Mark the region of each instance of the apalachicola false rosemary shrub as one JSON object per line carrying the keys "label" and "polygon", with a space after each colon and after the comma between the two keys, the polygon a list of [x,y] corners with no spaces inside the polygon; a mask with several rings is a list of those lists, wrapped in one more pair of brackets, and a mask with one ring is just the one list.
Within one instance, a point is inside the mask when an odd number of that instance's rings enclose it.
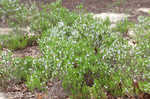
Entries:
{"label": "apalachicola false rosemary shrub", "polygon": [[[103,22],[99,21],[95,21],[90,15],[79,15],[78,17],[71,26],[66,25],[64,22],[60,22],[54,27],[50,29],[43,33],[42,37],[39,41],[39,44],[42,50],[45,60],[48,64],[46,65],[51,65],[54,70],[52,74],[58,77],[63,80],[63,85],[66,90],[70,90],[71,94],[73,94],[73,98],[77,97],[84,98],[90,98],[91,93],[96,97],[94,98],[102,97],[107,90],[112,94],[117,95],[121,95],[126,92],[123,85],[125,81],[131,82],[131,78],[128,77],[128,70],[124,71],[124,74],[122,74],[123,69],[122,69],[125,64],[124,58],[130,58],[128,53],[131,48],[128,44],[127,40],[117,37],[110,33],[109,26],[110,25],[109,20]],[[125,70],[128,66],[124,66]],[[77,95],[82,94],[81,97]],[[129,86],[131,85],[126,85]]]}
{"label": "apalachicola false rosemary shrub", "polygon": [[[137,43],[135,47],[129,44],[127,39],[113,32],[110,27],[111,24],[109,20],[95,20],[91,14],[88,14],[71,12],[67,9],[61,7],[61,2],[57,2],[50,5],[43,6],[39,12],[35,14],[35,17],[31,20],[29,25],[32,31],[41,34],[37,42],[41,51],[42,55],[41,57],[37,58],[26,57],[21,59],[15,58],[11,61],[13,69],[9,72],[17,79],[20,80],[24,80],[26,84],[29,88],[33,90],[36,88],[42,89],[43,86],[45,86],[47,81],[52,78],[56,78],[62,80],[62,84],[64,88],[72,98],[77,99],[90,99],[91,97],[95,99],[105,98],[107,93],[111,94],[115,96],[122,96],[126,94],[137,94],[139,90],[133,84],[134,79],[138,80],[140,86],[140,90],[147,92],[149,92],[150,88],[148,87],[149,75],[150,53],[149,55],[150,42],[148,38],[142,39]],[[124,31],[123,29],[118,31]],[[140,38],[135,39],[139,40]],[[5,60],[5,58],[2,59]]]}
{"label": "apalachicola false rosemary shrub", "polygon": [[[140,72],[141,74],[141,69],[146,72],[148,70],[144,70],[149,63],[149,59],[147,56],[145,60],[141,58],[140,54],[136,54],[141,51],[139,51],[131,45],[129,44],[127,39],[120,36],[114,33],[111,33],[110,24],[109,20],[101,21],[93,19],[92,15],[86,14],[76,16],[73,20],[71,25],[66,23],[64,20],[59,20],[55,25],[43,32],[42,36],[39,42],[40,47],[44,56],[46,66],[49,67],[51,66],[52,71],[52,76],[60,78],[63,82],[62,83],[65,89],[70,91],[70,95],[75,99],[82,98],[86,99],[95,96],[96,99],[104,97],[106,92],[111,94],[115,96],[120,96],[124,95],[128,93],[133,94],[133,93],[137,94],[139,89],[133,90],[136,88],[133,84],[133,80],[136,79],[140,82],[139,78],[142,79],[146,79],[140,76]],[[65,12],[70,16],[75,16],[70,12]],[[139,59],[142,62],[146,62],[144,65],[139,63]],[[142,91],[143,85],[141,84]],[[59,9],[64,9],[63,7]]]}

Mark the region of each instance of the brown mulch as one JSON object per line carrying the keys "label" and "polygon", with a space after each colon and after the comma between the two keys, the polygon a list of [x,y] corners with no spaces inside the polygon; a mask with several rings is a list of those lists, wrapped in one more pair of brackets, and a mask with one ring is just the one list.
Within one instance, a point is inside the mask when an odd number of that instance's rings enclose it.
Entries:
{"label": "brown mulch", "polygon": [[26,56],[37,57],[41,56],[41,54],[39,50],[38,46],[27,46],[25,49],[19,50],[14,51],[14,57],[25,57]]}
{"label": "brown mulch", "polygon": [[[96,13],[98,13],[110,11],[114,11],[114,9],[116,9],[115,12],[124,12],[122,13],[126,12],[127,8],[128,10],[132,10],[144,7],[146,8],[150,7],[150,1],[148,0],[62,0],[62,2],[63,6],[71,10],[75,9],[76,6],[80,4],[83,4],[84,8],[89,12]],[[39,4],[42,2],[43,3],[51,3],[57,0],[22,0],[20,1],[24,3],[29,1],[36,2]]]}

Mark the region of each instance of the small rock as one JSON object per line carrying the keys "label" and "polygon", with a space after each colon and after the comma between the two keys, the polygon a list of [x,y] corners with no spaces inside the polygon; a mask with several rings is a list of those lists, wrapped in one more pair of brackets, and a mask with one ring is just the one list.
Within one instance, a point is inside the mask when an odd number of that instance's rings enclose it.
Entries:
{"label": "small rock", "polygon": [[14,30],[10,28],[0,28],[0,35],[7,35]]}
{"label": "small rock", "polygon": [[[15,30],[12,28],[1,28],[0,26],[0,35],[8,35],[12,32]],[[18,28],[18,30],[23,32],[28,33],[29,36],[34,36],[35,34],[34,33],[30,33],[30,28],[28,27],[26,28]]]}
{"label": "small rock", "polygon": [[140,8],[136,10],[139,12],[150,13],[150,8]]}
{"label": "small rock", "polygon": [[136,37],[136,34],[134,30],[130,29],[128,31],[129,36],[132,37]]}
{"label": "small rock", "polygon": [[7,96],[6,95],[2,93],[0,93],[0,99],[9,99],[5,97]]}
{"label": "small rock", "polygon": [[116,23],[117,21],[121,21],[121,20],[126,18],[130,16],[131,15],[129,15],[122,13],[101,13],[99,14],[95,14],[94,17],[95,19],[99,18],[104,19],[109,18],[112,23]]}

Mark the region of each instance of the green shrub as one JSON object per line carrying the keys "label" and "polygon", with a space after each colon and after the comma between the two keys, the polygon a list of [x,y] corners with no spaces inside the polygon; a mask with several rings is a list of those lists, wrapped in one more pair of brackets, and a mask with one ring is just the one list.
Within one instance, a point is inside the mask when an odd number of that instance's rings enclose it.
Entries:
{"label": "green shrub", "polygon": [[39,35],[34,36],[30,36],[30,37],[26,35],[23,35],[25,34],[18,32],[17,34],[17,30],[15,33],[10,33],[7,35],[0,35],[0,41],[1,39],[0,45],[0,49],[5,48],[9,49],[14,51],[15,50],[23,49],[27,47],[28,46],[37,45],[37,40],[39,37]]}
{"label": "green shrub", "polygon": [[45,71],[47,71],[40,60],[41,59],[38,59],[30,57],[26,57],[22,58],[15,58],[15,60],[13,62],[13,67],[12,65],[14,72],[12,73],[14,77],[17,77],[14,79],[21,81],[25,81],[25,84],[26,82],[28,88],[32,90],[36,88],[41,89],[42,85],[45,85],[46,81],[46,79],[49,79],[46,76]]}
{"label": "green shrub", "polygon": [[10,38],[10,35],[6,35],[2,36],[2,37],[6,38],[2,40],[1,45],[3,48],[6,48],[14,50],[25,48],[27,45],[27,40],[24,39],[24,37],[18,36],[11,36]]}
{"label": "green shrub", "polygon": [[1,8],[0,9],[0,18],[4,17],[3,18],[3,20],[5,20],[9,26],[14,27],[14,26],[23,27],[27,27],[31,22],[31,21],[34,17],[33,15],[37,16],[35,15],[38,14],[38,9],[35,5],[35,4],[32,3],[32,5],[26,5],[22,3],[21,4],[19,0],[1,0],[0,3]]}
{"label": "green shrub", "polygon": [[[145,59],[141,58],[142,54],[137,54],[143,49],[137,50],[139,46],[145,50],[144,46],[146,47],[148,43],[147,43],[141,47],[141,45],[137,45],[135,48],[130,44],[126,38],[121,37],[114,33],[110,33],[111,31],[109,27],[111,23],[107,20],[103,22],[94,20],[91,15],[79,15],[72,24],[71,26],[66,24],[63,21],[59,22],[54,26],[43,33],[42,37],[39,41],[40,46],[43,54],[45,58],[45,62],[47,62],[47,65],[51,66],[52,71],[54,76],[58,77],[63,80],[63,85],[66,90],[70,90],[72,96],[74,97],[87,98],[91,97],[91,94],[95,94],[94,97],[105,97],[104,94],[106,91],[115,96],[120,96],[124,95],[128,93],[135,93],[134,90],[135,86],[133,86],[133,80],[137,79],[139,83],[143,81],[139,79],[144,79],[142,75],[148,74],[146,68],[149,63],[149,59],[147,56]],[[130,25],[126,20],[125,25],[120,31],[126,32]],[[145,71],[145,74],[140,75],[142,71]],[[143,90],[142,83],[140,89]],[[147,54],[144,51],[143,54]],[[143,61],[146,64],[142,64]]]}
{"label": "green shrub", "polygon": [[[118,38],[109,33],[109,21],[106,20],[106,21],[99,23],[94,20],[93,20],[92,16],[78,16],[81,18],[75,22],[71,27],[65,26],[67,25],[60,26],[60,23],[58,23],[58,26],[54,27],[50,30],[46,32],[42,35],[45,36],[39,41],[39,45],[41,46],[42,51],[45,56],[45,61],[50,60],[52,61],[52,64],[46,64],[52,66],[54,75],[60,77],[63,81],[64,88],[69,89],[73,93],[71,94],[75,95],[79,93],[84,95],[79,98],[91,97],[84,94],[89,95],[90,89],[89,87],[99,87],[98,89],[102,89],[101,93],[96,93],[97,98],[98,97],[102,96],[102,93],[105,93],[104,90],[110,91],[112,94],[116,95],[120,95],[123,93],[122,89],[117,88],[115,85],[118,84],[118,85],[124,83],[125,82],[120,80],[126,78],[126,80],[130,80],[127,75],[121,75],[122,69],[119,68],[119,65],[123,65],[127,62],[123,60],[125,59],[123,58],[130,58],[126,55],[129,50],[130,50],[130,46],[128,45],[127,41],[122,38]],[[93,88],[93,92],[97,92],[97,88]],[[95,81],[100,82],[96,84],[101,84],[95,86]]]}

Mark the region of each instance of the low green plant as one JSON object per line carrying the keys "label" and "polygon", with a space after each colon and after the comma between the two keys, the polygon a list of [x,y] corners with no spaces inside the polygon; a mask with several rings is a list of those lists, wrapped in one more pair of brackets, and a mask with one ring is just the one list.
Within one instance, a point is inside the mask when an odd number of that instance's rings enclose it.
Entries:
{"label": "low green plant", "polygon": [[129,21],[127,18],[125,19],[124,19],[121,21],[117,22],[116,26],[112,29],[114,32],[119,32],[120,34],[127,35],[129,31],[130,28],[131,30],[134,26],[134,23]]}
{"label": "low green plant", "polygon": [[3,48],[7,48],[13,50],[22,49],[26,47],[27,45],[27,40],[23,39],[25,38],[20,36],[16,36],[12,37],[14,36],[10,37],[10,35],[3,35],[5,36],[1,36],[5,38],[5,40],[3,39],[1,43],[1,45]]}
{"label": "low green plant", "polygon": [[7,80],[12,80],[15,82],[13,83],[25,82],[28,88],[33,91],[36,88],[40,89],[38,90],[43,90],[43,89],[46,84],[47,80],[49,77],[50,76],[45,76],[49,73],[44,66],[41,65],[43,65],[43,61],[41,59],[29,57],[29,56],[21,58],[17,57],[13,57],[11,53],[12,52],[10,52],[6,54],[4,53],[7,53],[3,51],[2,54],[2,58],[0,64],[1,65],[2,65],[1,69],[0,74],[1,77],[7,77]]}
{"label": "low green plant", "polygon": [[31,22],[31,20],[35,18],[36,14],[38,14],[37,11],[38,10],[37,6],[34,6],[36,5],[32,3],[32,5],[27,5],[22,3],[18,0],[12,0],[14,1],[6,0],[1,0],[0,3],[1,8],[0,9],[0,18],[4,18],[2,19],[5,20],[6,23],[11,27],[17,26],[18,27],[27,27]]}
{"label": "low green plant", "polygon": [[11,80],[11,74],[9,73],[13,73],[11,71],[10,63],[11,65],[12,57],[11,58],[12,54],[10,50],[5,51],[1,51],[0,49],[0,86],[4,88],[8,88],[7,87],[8,82]]}
{"label": "low green plant", "polygon": [[38,35],[34,36],[30,36],[30,37],[21,33],[20,33],[14,32],[16,33],[10,33],[7,35],[0,35],[0,41],[1,39],[0,45],[0,49],[5,48],[12,50],[17,50],[26,48],[28,46],[37,45],[37,39],[40,37]]}
{"label": "low green plant", "polygon": [[111,5],[116,6],[120,6],[126,3],[126,0],[118,0],[114,1],[115,2]]}
{"label": "low green plant", "polygon": [[12,73],[14,77],[17,77],[13,79],[15,79],[19,81],[25,81],[26,84],[29,89],[32,90],[36,88],[41,89],[42,89],[42,86],[45,85],[47,77],[44,76],[47,75],[43,73],[46,73],[45,67],[43,65],[40,61],[40,59],[38,59],[30,57],[25,57],[23,58],[15,58],[14,62],[13,60],[13,65],[12,67],[14,72]]}

